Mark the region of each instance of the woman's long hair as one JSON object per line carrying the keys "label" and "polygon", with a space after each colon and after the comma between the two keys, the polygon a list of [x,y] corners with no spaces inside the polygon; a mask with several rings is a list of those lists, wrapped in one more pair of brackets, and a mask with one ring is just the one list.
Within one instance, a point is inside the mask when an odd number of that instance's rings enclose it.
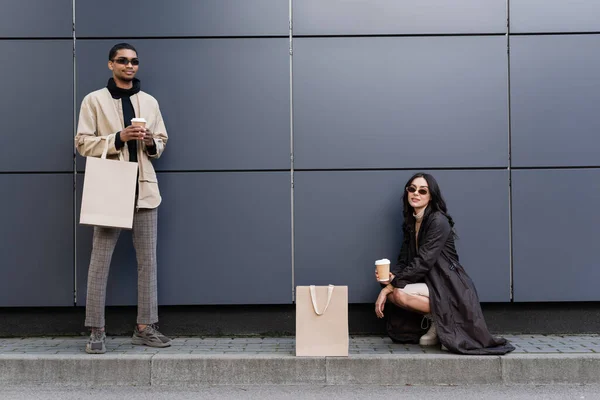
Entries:
{"label": "woman's long hair", "polygon": [[411,177],[406,184],[403,197],[403,208],[404,221],[403,225],[404,237],[408,238],[413,226],[415,220],[413,216],[414,211],[413,207],[409,204],[408,192],[406,190],[412,183],[415,179],[420,177],[426,179],[430,195],[430,201],[425,211],[424,219],[433,212],[438,211],[442,213],[447,218],[452,229],[453,236],[456,237],[454,226],[454,222],[452,218],[448,213],[446,203],[441,193],[440,187],[435,179],[432,175],[425,173],[417,173]]}

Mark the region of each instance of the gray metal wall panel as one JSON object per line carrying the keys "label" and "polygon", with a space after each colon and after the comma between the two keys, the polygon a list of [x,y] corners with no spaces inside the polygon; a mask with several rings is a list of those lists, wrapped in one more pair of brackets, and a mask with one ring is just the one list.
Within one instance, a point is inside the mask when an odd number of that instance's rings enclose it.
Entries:
{"label": "gray metal wall panel", "polygon": [[[156,164],[158,170],[234,170],[257,169],[290,169],[289,98],[289,60],[287,39],[263,39],[196,39],[174,40],[137,40],[130,42],[138,49],[141,62],[138,76],[142,82],[142,89],[156,97],[160,104],[170,138],[166,153]],[[116,41],[78,40],[77,45],[77,107],[86,94],[103,86],[111,75],[107,67],[108,51]],[[83,162],[78,161],[78,169],[83,171]],[[173,61],[177,59],[175,72]]]}
{"label": "gray metal wall panel", "polygon": [[[295,172],[295,285],[324,284],[349,285],[350,303],[375,302],[379,288],[374,279],[374,260],[385,257],[395,262],[401,246],[402,204],[404,185],[414,171],[341,171],[337,172]],[[462,263],[475,282],[482,301],[510,301],[509,237],[508,226],[508,179],[506,171],[471,171],[436,171],[432,172],[440,184],[450,212],[454,219],[459,237],[457,245]]]}
{"label": "gray metal wall panel", "polygon": [[600,31],[600,21],[597,16],[600,14],[600,3],[596,0],[579,0],[570,2],[562,0],[514,0],[510,2],[510,27],[511,33],[563,32],[587,32]]}
{"label": "gray metal wall panel", "polygon": [[508,166],[507,59],[505,37],[486,37],[339,38],[299,38],[294,43],[294,146],[296,168],[344,168],[489,167]]}
{"label": "gray metal wall panel", "polygon": [[[0,21],[0,37],[6,38],[13,37],[26,37],[30,38],[53,37],[64,37],[68,38],[72,37],[73,13],[72,0],[2,0],[1,4]],[[44,66],[48,66],[50,63],[46,58],[43,62]],[[19,62],[19,67],[27,64]],[[39,61],[33,64],[38,65]]]}
{"label": "gray metal wall panel", "polygon": [[[62,40],[0,40],[0,52],[6,60],[14,60],[19,66],[12,68],[12,72],[6,72],[0,83],[0,116],[5,134],[5,145],[0,148],[0,171],[7,172],[21,171],[38,172],[56,172],[73,171],[73,69],[72,41]],[[21,140],[25,134],[32,145],[27,146],[27,156],[20,151],[15,151],[14,140]]]}
{"label": "gray metal wall panel", "polygon": [[[289,18],[288,1],[276,0],[168,0],[130,0],[126,4],[119,0],[104,0],[100,2],[92,0],[77,0],[76,5],[77,37],[104,37],[211,36],[239,36],[288,35],[288,24]],[[121,18],[115,18],[115,12],[125,9],[130,16],[125,24]]]}
{"label": "gray metal wall panel", "polygon": [[412,1],[382,0],[295,0],[293,6],[294,34],[307,35],[382,34],[437,34],[460,33],[506,33],[506,0],[456,0],[451,2],[444,0]]}
{"label": "gray metal wall panel", "polygon": [[597,153],[598,133],[600,129],[597,106],[600,102],[600,81],[597,76],[600,65],[600,36],[592,35],[580,35],[554,36],[524,36],[511,38],[511,112],[512,134],[512,165],[517,167],[528,166],[593,166],[600,165]]}
{"label": "gray metal wall panel", "polygon": [[165,194],[162,206],[159,261],[163,267],[159,271],[159,300],[161,304],[266,304],[291,303],[292,297],[290,189],[290,174],[285,172],[257,173],[177,173],[159,174],[162,189]]}
{"label": "gray metal wall panel", "polygon": [[2,223],[0,230],[0,254],[2,254],[2,268],[0,268],[0,307],[27,306],[73,306],[73,257],[74,247],[73,224],[73,174],[0,174],[0,186],[4,188],[0,210],[0,219]]}
{"label": "gray metal wall panel", "polygon": [[[575,170],[516,170],[512,171],[513,219],[514,298],[517,302],[537,301],[600,301],[600,293],[597,286],[600,276],[597,260],[598,237],[600,236],[600,215],[597,210],[600,199],[600,187],[596,184],[600,179],[600,169],[577,169]],[[571,196],[564,190],[568,188],[579,188],[581,193]]]}
{"label": "gray metal wall panel", "polygon": [[[289,172],[266,173],[158,173],[163,200],[159,210],[158,271],[159,303],[163,305],[180,304],[266,304],[291,303],[291,237]],[[136,304],[136,276],[135,259],[129,233],[126,239],[121,238],[113,260],[108,290],[108,304]],[[85,305],[87,272],[91,247],[91,229],[79,227],[78,246],[78,305]]]}

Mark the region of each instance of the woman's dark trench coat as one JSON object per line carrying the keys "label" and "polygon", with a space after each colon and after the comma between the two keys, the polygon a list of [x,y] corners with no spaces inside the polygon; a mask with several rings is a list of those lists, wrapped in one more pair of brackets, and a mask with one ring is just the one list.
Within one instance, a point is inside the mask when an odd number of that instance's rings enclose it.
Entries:
{"label": "woman's dark trench coat", "polygon": [[419,249],[417,251],[413,224],[408,240],[404,240],[397,264],[391,271],[395,276],[391,283],[395,288],[402,288],[410,283],[425,282],[429,289],[431,313],[437,328],[437,333],[441,343],[447,347],[450,352],[475,355],[502,355],[514,350],[513,346],[505,339],[492,336],[489,332],[481,309],[479,299],[474,284],[461,265],[455,247],[452,229],[446,216],[439,212],[426,210],[418,237]]}

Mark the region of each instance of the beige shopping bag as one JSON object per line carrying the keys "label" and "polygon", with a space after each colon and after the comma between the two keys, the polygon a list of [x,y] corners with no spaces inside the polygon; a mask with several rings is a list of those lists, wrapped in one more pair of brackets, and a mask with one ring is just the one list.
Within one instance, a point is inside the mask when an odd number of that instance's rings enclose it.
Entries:
{"label": "beige shopping bag", "polygon": [[348,315],[348,286],[296,286],[296,356],[348,356],[349,344]]}
{"label": "beige shopping bag", "polygon": [[108,137],[103,137],[105,141],[105,147],[101,158],[93,157],[87,157],[80,215],[80,224],[97,226],[132,229],[137,176],[138,163],[125,161],[121,152],[119,152],[119,160],[106,159],[108,148]]}

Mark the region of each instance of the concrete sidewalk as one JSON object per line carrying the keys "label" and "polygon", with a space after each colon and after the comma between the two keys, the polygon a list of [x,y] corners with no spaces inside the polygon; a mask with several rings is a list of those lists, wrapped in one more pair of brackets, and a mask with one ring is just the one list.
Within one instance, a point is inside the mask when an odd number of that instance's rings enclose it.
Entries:
{"label": "concrete sidewalk", "polygon": [[160,349],[131,345],[129,337],[108,338],[106,355],[88,355],[83,351],[87,337],[31,338],[0,339],[0,384],[124,385],[128,386],[232,384],[379,384],[383,385],[398,384],[428,385],[451,384],[541,384],[564,383],[577,384],[600,383],[600,335],[563,336],[547,335],[503,335],[516,346],[516,351],[506,356],[462,356],[444,352],[437,348],[395,344],[385,337],[352,337],[350,341],[350,356],[346,358],[329,357],[315,358],[294,357],[294,338],[199,338],[183,337],[175,338],[170,348]]}

